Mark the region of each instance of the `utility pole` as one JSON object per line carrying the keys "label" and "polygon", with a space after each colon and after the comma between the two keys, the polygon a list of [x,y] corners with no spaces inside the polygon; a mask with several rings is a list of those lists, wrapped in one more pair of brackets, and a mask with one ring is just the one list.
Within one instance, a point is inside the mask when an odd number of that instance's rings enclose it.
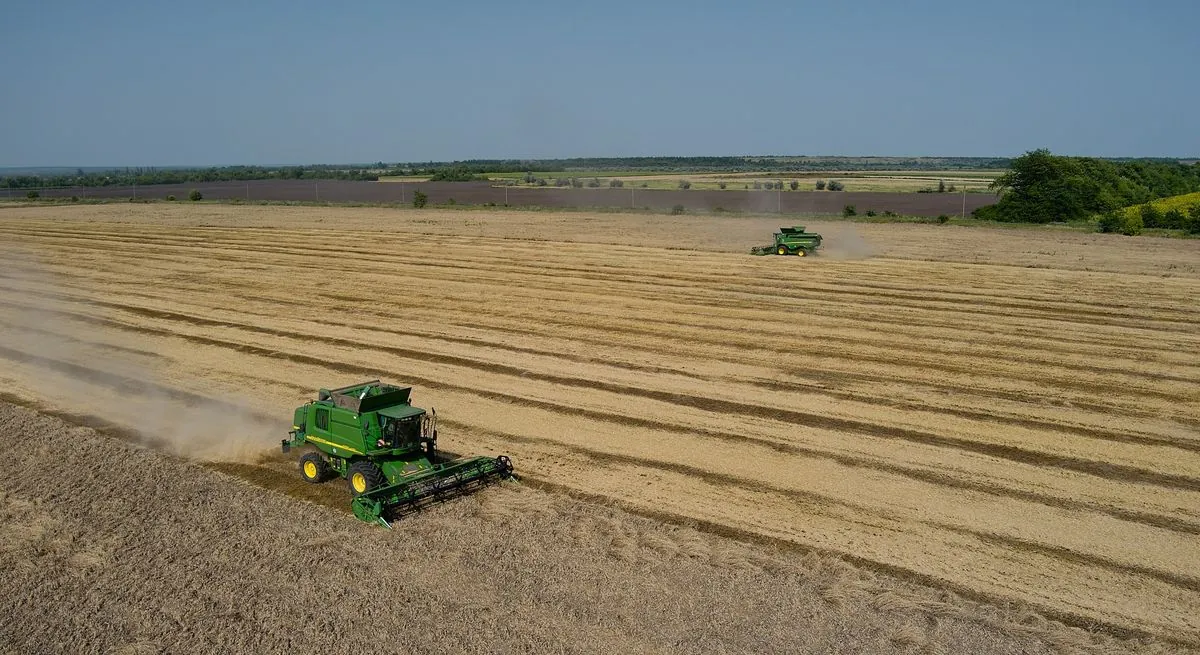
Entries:
{"label": "utility pole", "polygon": [[509,206],[509,196],[508,192],[509,186],[508,188],[507,183],[504,187],[505,195],[505,199],[504,204],[506,207]]}
{"label": "utility pole", "polygon": [[965,208],[966,188],[964,184],[962,196],[962,217],[965,221]]}
{"label": "utility pole", "polygon": [[636,207],[635,200],[635,190],[631,185],[631,209]]}
{"label": "utility pole", "polygon": [[245,197],[247,201],[248,201],[250,197],[249,186],[248,181],[245,186]]}
{"label": "utility pole", "polygon": [[781,200],[782,180],[776,182],[777,198],[777,213],[781,213]]}
{"label": "utility pole", "polygon": [[319,186],[318,188],[319,183],[315,181],[314,184],[314,188],[315,198],[318,203],[319,201]]}

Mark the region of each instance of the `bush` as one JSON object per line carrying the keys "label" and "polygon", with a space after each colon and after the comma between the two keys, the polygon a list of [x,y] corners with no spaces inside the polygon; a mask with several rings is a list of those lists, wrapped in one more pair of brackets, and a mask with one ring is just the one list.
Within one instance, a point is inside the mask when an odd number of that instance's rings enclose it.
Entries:
{"label": "bush", "polygon": [[825,190],[827,186],[825,180],[819,180],[815,182],[815,187],[817,191]]}
{"label": "bush", "polygon": [[523,178],[524,182],[531,184],[535,182],[535,177],[531,172],[527,172]]}
{"label": "bush", "polygon": [[956,185],[952,184],[950,184],[947,189],[947,191],[952,193],[957,191],[956,190]]}
{"label": "bush", "polygon": [[535,186],[542,187],[547,186],[547,181],[543,178],[536,178],[534,182]]}
{"label": "bush", "polygon": [[933,187],[924,187],[917,190],[917,193],[924,193],[929,194],[934,193],[934,191]]}
{"label": "bush", "polygon": [[566,187],[571,186],[571,180],[568,178],[556,178],[554,184],[557,187]]}
{"label": "bush", "polygon": [[79,201],[79,197],[78,196],[72,195],[70,198],[71,202],[77,202]]}
{"label": "bush", "polygon": [[589,188],[599,188],[601,185],[599,178],[594,178],[586,183]]}
{"label": "bush", "polygon": [[1169,229],[1185,229],[1188,218],[1183,212],[1175,208],[1171,208],[1162,215],[1161,227]]}
{"label": "bush", "polygon": [[727,183],[725,182],[719,182],[718,185],[719,189],[723,190],[726,189]]}
{"label": "bush", "polygon": [[947,224],[950,219],[949,215],[943,214],[937,215],[936,222],[939,224]]}
{"label": "bush", "polygon": [[1139,216],[1144,226],[1153,228],[1158,227],[1163,227],[1162,222],[1163,216],[1160,210],[1152,204],[1147,203],[1139,208]]}
{"label": "bush", "polygon": [[1125,219],[1124,224],[1122,228],[1121,233],[1127,236],[1135,236],[1141,234],[1144,226],[1143,219],[1139,214]]}
{"label": "bush", "polygon": [[167,195],[166,198],[167,201],[175,201],[177,200],[176,196],[172,195]]}
{"label": "bush", "polygon": [[29,191],[25,194],[27,199],[36,199],[40,197],[40,193],[37,191]]}
{"label": "bush", "polygon": [[864,214],[868,217],[874,217],[878,214],[873,210],[867,210]]}
{"label": "bush", "polygon": [[685,207],[681,204],[677,204],[673,206],[673,207],[670,213],[673,215],[681,215],[685,213]]}
{"label": "bush", "polygon": [[857,215],[856,207],[853,205],[845,205],[841,214],[845,217],[851,217]]}
{"label": "bush", "polygon": [[789,182],[789,186],[792,191],[794,191],[798,190],[799,186],[799,182],[798,181],[793,179]]}
{"label": "bush", "polygon": [[894,212],[890,210],[886,210],[882,213],[884,217],[897,217],[898,215]]}
{"label": "bush", "polygon": [[428,201],[428,195],[419,190],[415,190],[413,196],[412,203],[414,208],[422,208],[426,206]]}
{"label": "bush", "polygon": [[678,184],[678,188],[685,190],[690,189],[691,185],[690,181],[686,180],[681,180]]}
{"label": "bush", "polygon": [[1107,212],[1100,216],[1098,223],[1098,228],[1101,233],[1115,233],[1120,232],[1125,223],[1125,215],[1121,210],[1115,209]]}
{"label": "bush", "polygon": [[448,205],[453,206],[457,204],[457,201],[453,198],[449,198],[447,202]]}
{"label": "bush", "polygon": [[844,184],[839,181],[833,180],[835,181],[830,181],[827,185],[828,190],[833,191],[844,191]]}
{"label": "bush", "polygon": [[190,201],[194,201],[193,202],[201,200],[203,197],[201,192],[196,189],[192,189],[189,193],[188,197]]}
{"label": "bush", "polygon": [[585,185],[582,180],[577,178],[571,178],[571,184],[573,188],[581,188]]}
{"label": "bush", "polygon": [[939,180],[937,192],[940,193],[944,193],[948,190],[945,183],[944,180]]}
{"label": "bush", "polygon": [[610,179],[609,182],[609,188],[620,188],[624,186],[623,180],[617,179]]}
{"label": "bush", "polygon": [[1185,229],[1192,234],[1200,234],[1200,205],[1195,205],[1190,208],[1188,215],[1188,222]]}
{"label": "bush", "polygon": [[763,188],[762,187],[762,183],[756,180],[753,184],[754,189],[758,190]]}

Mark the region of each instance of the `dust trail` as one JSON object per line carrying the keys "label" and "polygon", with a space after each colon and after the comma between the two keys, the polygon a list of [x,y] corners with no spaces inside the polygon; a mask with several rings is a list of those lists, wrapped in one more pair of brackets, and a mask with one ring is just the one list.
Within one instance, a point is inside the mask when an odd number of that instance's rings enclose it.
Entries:
{"label": "dust trail", "polygon": [[151,338],[66,318],[63,310],[103,313],[84,301],[67,302],[58,293],[55,275],[37,256],[27,252],[14,252],[10,245],[3,254],[8,267],[1,273],[7,285],[21,295],[21,308],[9,307],[0,318],[0,346],[25,355],[18,361],[7,359],[0,363],[0,379],[9,378],[5,370],[22,369],[33,374],[16,376],[23,383],[9,390],[65,412],[94,416],[130,429],[145,445],[183,457],[208,460],[253,461],[286,431],[286,416],[275,422],[254,411],[245,398],[217,397],[179,390],[198,388],[186,372],[171,370],[171,360],[161,355]]}
{"label": "dust trail", "polygon": [[865,259],[875,256],[876,248],[862,236],[855,225],[850,223],[840,223],[822,229],[823,242],[820,252],[822,256],[838,260],[858,260]]}

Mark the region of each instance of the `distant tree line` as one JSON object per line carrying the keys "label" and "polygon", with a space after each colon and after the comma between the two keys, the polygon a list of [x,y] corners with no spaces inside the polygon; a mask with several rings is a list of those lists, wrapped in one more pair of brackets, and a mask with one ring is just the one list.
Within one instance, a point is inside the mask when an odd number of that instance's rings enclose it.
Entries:
{"label": "distant tree line", "polygon": [[85,172],[81,169],[74,174],[49,176],[27,175],[0,177],[0,188],[68,187],[73,186],[94,187],[191,183],[275,179],[297,179],[378,180],[379,174],[364,168],[348,168],[321,165],[270,168],[250,166],[239,166],[184,169],[129,168],[97,172]]}
{"label": "distant tree line", "polygon": [[985,220],[1040,223],[1083,220],[1128,206],[1143,204],[1155,199],[1200,191],[1200,162],[1188,165],[1173,161],[1147,160],[1111,160],[1082,157],[1056,156],[1042,149],[1029,152],[1013,160],[1009,171],[997,178],[990,187],[1002,195],[997,203],[977,209],[972,215]]}

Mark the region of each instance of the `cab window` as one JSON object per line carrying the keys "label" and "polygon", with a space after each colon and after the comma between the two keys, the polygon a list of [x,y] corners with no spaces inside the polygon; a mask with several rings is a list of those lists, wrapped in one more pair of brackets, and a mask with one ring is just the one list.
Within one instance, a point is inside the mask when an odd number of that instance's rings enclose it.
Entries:
{"label": "cab window", "polygon": [[315,413],[315,424],[317,429],[325,431],[328,431],[329,427],[329,409],[318,408]]}

